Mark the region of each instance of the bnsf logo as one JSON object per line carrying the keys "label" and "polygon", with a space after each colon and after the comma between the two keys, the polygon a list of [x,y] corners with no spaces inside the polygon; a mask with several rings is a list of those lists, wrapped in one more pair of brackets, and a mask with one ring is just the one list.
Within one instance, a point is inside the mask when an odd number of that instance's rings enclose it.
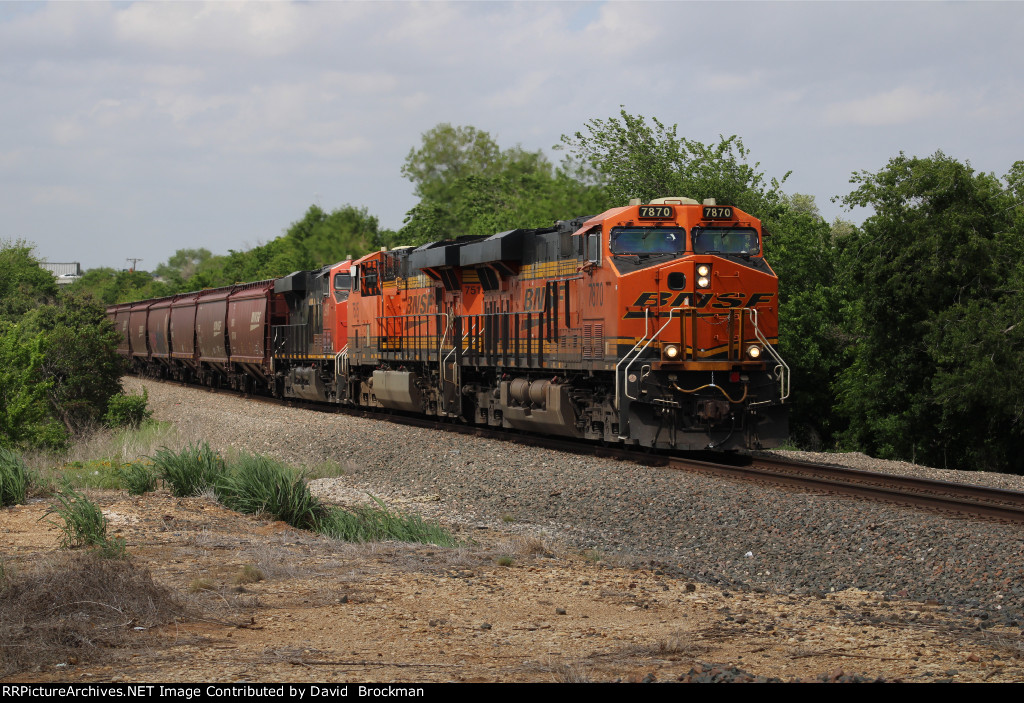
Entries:
{"label": "bnsf logo", "polygon": [[[654,292],[642,292],[630,307],[652,307],[665,308],[686,307],[690,306],[692,294],[692,307],[703,309],[709,308],[713,309],[724,310],[735,308],[752,307],[769,302],[775,297],[774,293],[765,292],[752,294],[748,297],[741,293],[700,293],[694,294],[684,292],[676,293],[664,291],[660,293]],[[645,317],[645,311],[626,311],[622,319],[639,319]]]}
{"label": "bnsf logo", "polygon": [[408,299],[407,308],[407,314],[418,315],[430,313],[434,311],[434,306],[435,294],[432,292],[411,296]]}

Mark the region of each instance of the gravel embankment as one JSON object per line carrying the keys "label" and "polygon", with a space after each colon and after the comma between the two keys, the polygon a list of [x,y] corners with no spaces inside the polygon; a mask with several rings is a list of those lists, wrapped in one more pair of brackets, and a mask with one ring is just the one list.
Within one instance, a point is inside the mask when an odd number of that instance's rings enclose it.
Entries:
{"label": "gravel embankment", "polygon": [[[285,461],[310,466],[330,460],[345,469],[344,477],[313,481],[314,490],[323,498],[344,503],[372,492],[394,506],[469,527],[487,526],[536,534],[577,549],[592,549],[603,555],[657,563],[667,573],[730,587],[807,594],[854,588],[922,601],[935,600],[977,619],[979,625],[1024,623],[1024,532],[1020,527],[950,518],[915,509],[735,482],[694,474],[646,468],[615,460],[582,457],[449,433],[401,427],[391,423],[284,408],[183,387],[129,379],[129,388],[145,382],[156,418],[177,423],[185,437],[204,437],[218,450],[233,448],[276,455]],[[883,462],[858,454],[799,455],[809,460],[1024,490],[1023,477],[936,470],[900,462]]]}

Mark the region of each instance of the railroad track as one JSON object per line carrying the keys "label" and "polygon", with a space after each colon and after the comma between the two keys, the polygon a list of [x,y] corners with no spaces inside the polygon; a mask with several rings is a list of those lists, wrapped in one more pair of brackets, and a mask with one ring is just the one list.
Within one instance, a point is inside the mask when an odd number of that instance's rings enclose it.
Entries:
{"label": "railroad track", "polygon": [[[684,456],[536,435],[384,411],[378,411],[259,396],[247,396],[251,399],[326,412],[332,412],[437,430],[453,432],[579,454],[610,458],[651,466],[698,472],[833,494],[853,496],[939,511],[948,514],[1024,524],[1024,493],[975,485],[881,473],[824,464],[804,462],[765,455],[724,455],[712,452],[691,453]],[[233,390],[215,389],[219,392],[243,395]]]}

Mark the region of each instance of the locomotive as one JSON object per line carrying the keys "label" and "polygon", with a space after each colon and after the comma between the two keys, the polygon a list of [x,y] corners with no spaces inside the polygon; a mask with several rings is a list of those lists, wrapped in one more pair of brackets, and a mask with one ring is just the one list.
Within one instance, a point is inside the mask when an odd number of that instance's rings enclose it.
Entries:
{"label": "locomotive", "polygon": [[107,312],[123,334],[120,350],[139,373],[278,396],[452,418],[471,423],[603,442],[675,450],[736,450],[775,447],[786,439],[790,368],[778,354],[778,279],[763,257],[761,221],[735,207],[679,197],[640,202],[537,229],[516,229],[488,236],[464,236],[414,247],[385,249],[313,271],[298,271],[281,278],[113,306]]}

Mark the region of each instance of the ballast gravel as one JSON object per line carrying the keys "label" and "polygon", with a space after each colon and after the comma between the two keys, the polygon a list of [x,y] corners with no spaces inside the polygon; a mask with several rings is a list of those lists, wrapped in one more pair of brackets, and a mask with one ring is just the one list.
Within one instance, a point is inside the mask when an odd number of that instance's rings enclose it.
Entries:
{"label": "ballast gravel", "polygon": [[[617,460],[587,457],[450,433],[401,426],[391,422],[307,411],[169,384],[127,379],[128,388],[146,387],[155,418],[175,423],[183,437],[204,438],[213,448],[271,454],[287,462],[312,469],[327,462],[345,471],[340,477],[311,481],[311,489],[324,500],[346,504],[376,496],[394,508],[469,529],[489,527],[539,536],[572,549],[591,550],[595,558],[650,564],[678,578],[733,588],[810,596],[852,588],[942,606],[970,618],[977,628],[1024,625],[1024,531],[1021,526],[948,517],[920,509],[641,466]],[[1023,477],[938,470],[900,462],[884,462],[862,455],[785,453],[811,460],[1024,490]]]}

